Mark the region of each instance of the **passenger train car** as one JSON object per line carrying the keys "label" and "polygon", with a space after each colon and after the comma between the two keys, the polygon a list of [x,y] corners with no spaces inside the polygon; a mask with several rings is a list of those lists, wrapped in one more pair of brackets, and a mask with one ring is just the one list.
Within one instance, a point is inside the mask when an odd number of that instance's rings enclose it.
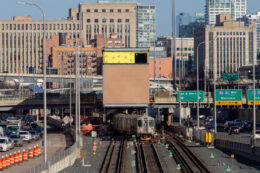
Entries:
{"label": "passenger train car", "polygon": [[138,138],[139,137],[144,140],[149,140],[154,135],[155,131],[155,122],[153,117],[150,117],[146,115],[141,115],[123,114],[116,114],[113,118],[112,125],[115,131],[119,133],[131,135],[135,134]]}

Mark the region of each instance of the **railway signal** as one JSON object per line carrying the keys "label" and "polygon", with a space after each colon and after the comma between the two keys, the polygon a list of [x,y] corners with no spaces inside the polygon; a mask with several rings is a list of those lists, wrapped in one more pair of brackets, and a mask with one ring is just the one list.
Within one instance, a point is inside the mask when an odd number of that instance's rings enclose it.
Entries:
{"label": "railway signal", "polygon": [[214,158],[214,153],[211,153],[210,156],[210,158]]}
{"label": "railway signal", "polygon": [[181,166],[178,162],[177,166],[177,170],[180,170],[181,168]]}

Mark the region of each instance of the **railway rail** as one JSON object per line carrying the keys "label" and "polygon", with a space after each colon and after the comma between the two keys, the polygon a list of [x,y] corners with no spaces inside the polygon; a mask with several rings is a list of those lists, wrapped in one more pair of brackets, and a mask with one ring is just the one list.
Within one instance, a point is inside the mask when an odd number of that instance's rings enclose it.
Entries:
{"label": "railway rail", "polygon": [[184,173],[208,173],[212,172],[210,170],[205,163],[196,156],[183,142],[180,138],[173,135],[169,133],[167,133],[166,138],[167,136],[167,141],[169,144],[169,149],[173,152],[173,156],[176,162],[180,164],[181,164],[181,171]]}
{"label": "railway rail", "polygon": [[126,143],[127,145],[126,139],[119,140],[121,141],[115,140],[111,141],[111,142],[108,148],[103,161],[101,167],[99,171],[101,173],[125,173],[125,162],[126,156],[125,158],[126,148]]}
{"label": "railway rail", "polygon": [[163,165],[159,157],[156,149],[153,143],[149,142],[137,142],[137,150],[138,168],[139,172],[146,173],[166,173],[165,168],[161,165]]}

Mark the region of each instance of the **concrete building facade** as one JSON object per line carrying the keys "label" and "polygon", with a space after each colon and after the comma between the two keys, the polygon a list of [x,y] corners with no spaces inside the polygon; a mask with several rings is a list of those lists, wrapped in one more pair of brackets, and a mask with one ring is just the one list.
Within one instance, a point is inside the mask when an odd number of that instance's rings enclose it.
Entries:
{"label": "concrete building facade", "polygon": [[[1,49],[0,56],[0,72],[13,73],[29,73],[29,68],[34,68],[35,73],[42,73],[43,61],[43,34],[42,36],[43,25],[41,20],[32,20],[32,16],[14,16],[13,20],[4,20],[0,21],[0,45]],[[46,38],[49,39],[53,36],[56,36],[60,33],[67,33],[70,38],[76,38],[75,31],[76,28],[79,32],[79,21],[75,21],[75,24],[65,20],[56,20],[54,21],[46,21],[45,25],[46,33]]]}
{"label": "concrete building facade", "polygon": [[[33,20],[31,16],[14,16],[12,20],[1,20],[0,23],[0,72],[9,73],[29,73],[30,68],[35,73],[42,73],[43,69],[43,37],[42,33],[44,27],[46,31],[46,39],[51,39],[52,36],[56,36],[60,33],[66,33],[69,39],[75,39],[76,37],[75,31],[77,31],[77,36],[81,38],[84,46],[91,44],[91,40],[95,39],[97,35],[103,35],[105,39],[111,41],[109,39],[116,35],[117,43],[121,47],[136,47],[142,45],[145,47],[149,47],[155,41],[155,5],[145,5],[135,1],[123,2],[119,1],[111,2],[100,1],[99,3],[85,3],[79,4],[79,8],[70,8],[68,20],[45,20],[45,26],[42,25],[42,20]],[[145,42],[145,44],[139,44],[139,42]],[[138,36],[137,32],[141,32]],[[49,65],[48,60],[46,65]]]}
{"label": "concrete building facade", "polygon": [[206,78],[212,79],[215,72],[216,78],[221,78],[224,73],[237,73],[240,66],[256,63],[257,54],[256,53],[256,30],[254,26],[246,27],[243,22],[231,22],[231,14],[222,14],[217,16],[216,27],[206,26],[204,29],[196,30],[195,34],[194,43],[195,55],[197,55],[197,47],[199,43],[205,42],[205,44],[202,44],[199,49],[199,68],[201,73],[206,75]]}

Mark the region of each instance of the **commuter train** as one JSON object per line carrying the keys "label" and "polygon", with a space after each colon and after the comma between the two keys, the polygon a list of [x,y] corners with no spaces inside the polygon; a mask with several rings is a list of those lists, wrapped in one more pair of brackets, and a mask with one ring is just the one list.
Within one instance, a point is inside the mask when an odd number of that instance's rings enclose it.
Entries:
{"label": "commuter train", "polygon": [[150,117],[146,115],[119,114],[115,114],[117,115],[114,115],[112,122],[113,129],[117,132],[122,134],[135,135],[141,139],[142,140],[150,140],[151,138],[155,133],[155,121],[153,117]]}

